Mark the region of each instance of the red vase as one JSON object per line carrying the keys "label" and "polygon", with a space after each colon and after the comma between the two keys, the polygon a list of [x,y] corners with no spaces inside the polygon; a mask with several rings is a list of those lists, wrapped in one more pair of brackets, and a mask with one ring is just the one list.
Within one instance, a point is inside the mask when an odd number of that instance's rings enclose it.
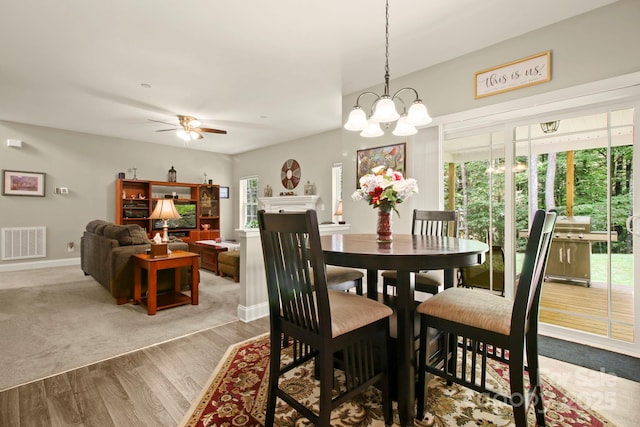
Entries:
{"label": "red vase", "polygon": [[390,207],[382,206],[378,208],[377,236],[377,243],[388,243],[392,242],[392,217],[393,209]]}

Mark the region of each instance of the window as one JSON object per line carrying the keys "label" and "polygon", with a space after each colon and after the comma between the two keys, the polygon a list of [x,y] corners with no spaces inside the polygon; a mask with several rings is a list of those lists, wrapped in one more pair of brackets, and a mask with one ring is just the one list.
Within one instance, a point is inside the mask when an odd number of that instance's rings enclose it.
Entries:
{"label": "window", "polygon": [[258,228],[257,216],[258,208],[258,177],[248,177],[240,180],[241,201],[240,212],[240,223],[244,229]]}
{"label": "window", "polygon": [[[335,214],[342,199],[342,163],[334,163],[332,167],[332,210],[331,212]],[[338,215],[334,215],[337,221],[341,220],[342,214]]]}

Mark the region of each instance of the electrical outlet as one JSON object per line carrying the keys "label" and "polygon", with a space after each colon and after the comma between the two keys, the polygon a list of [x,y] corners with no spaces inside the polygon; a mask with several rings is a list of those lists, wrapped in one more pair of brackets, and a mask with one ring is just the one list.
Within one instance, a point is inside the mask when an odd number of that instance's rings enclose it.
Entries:
{"label": "electrical outlet", "polygon": [[75,243],[72,241],[67,244],[67,248],[68,252],[74,252],[75,248]]}

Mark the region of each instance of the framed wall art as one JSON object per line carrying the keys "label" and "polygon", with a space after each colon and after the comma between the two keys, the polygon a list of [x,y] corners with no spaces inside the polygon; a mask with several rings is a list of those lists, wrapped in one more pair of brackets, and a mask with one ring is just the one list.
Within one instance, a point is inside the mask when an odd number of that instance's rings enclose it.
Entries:
{"label": "framed wall art", "polygon": [[219,189],[219,195],[220,199],[228,199],[229,197],[229,187],[227,186],[220,186]]}
{"label": "framed wall art", "polygon": [[372,168],[383,165],[387,168],[391,168],[405,175],[406,165],[406,143],[401,143],[392,145],[370,148],[361,150],[357,150],[357,161],[356,188],[360,188],[359,182],[361,177],[372,172]]}
{"label": "framed wall art", "polygon": [[28,196],[45,197],[45,173],[7,170],[3,170],[3,188],[2,195],[21,196]]}

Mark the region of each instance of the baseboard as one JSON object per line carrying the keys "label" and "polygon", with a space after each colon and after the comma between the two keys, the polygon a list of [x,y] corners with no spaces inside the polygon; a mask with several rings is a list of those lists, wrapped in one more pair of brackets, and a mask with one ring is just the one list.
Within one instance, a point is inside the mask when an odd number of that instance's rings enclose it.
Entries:
{"label": "baseboard", "polygon": [[68,258],[64,259],[25,262],[5,264],[0,264],[0,272],[5,272],[37,269],[57,267],[80,265],[80,258]]}
{"label": "baseboard", "polygon": [[261,318],[265,317],[269,315],[269,307],[267,302],[262,303],[251,306],[238,305],[238,309],[237,311],[239,319],[244,322],[249,322]]}

